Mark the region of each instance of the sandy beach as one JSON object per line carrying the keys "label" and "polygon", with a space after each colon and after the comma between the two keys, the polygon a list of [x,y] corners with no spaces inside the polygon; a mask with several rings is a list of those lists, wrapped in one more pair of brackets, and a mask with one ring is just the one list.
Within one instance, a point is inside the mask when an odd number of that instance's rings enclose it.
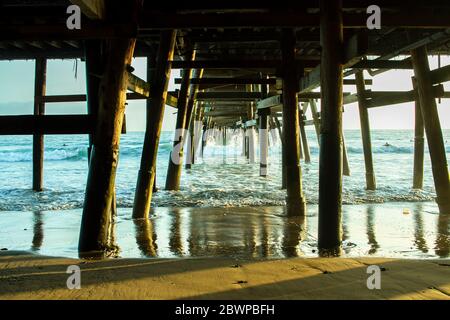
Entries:
{"label": "sandy beach", "polygon": [[[240,260],[225,258],[157,259],[122,259],[91,261],[42,256],[20,251],[2,251],[0,255],[0,299],[49,299],[53,300],[70,299],[243,299],[443,299],[450,299],[450,260],[406,260],[379,258],[319,258],[309,259],[297,258],[278,260]],[[81,269],[81,290],[67,290],[66,281],[69,276],[66,272],[69,265],[78,265]],[[366,284],[368,276],[366,272],[369,265],[378,265],[381,269],[381,290],[368,290]]]}

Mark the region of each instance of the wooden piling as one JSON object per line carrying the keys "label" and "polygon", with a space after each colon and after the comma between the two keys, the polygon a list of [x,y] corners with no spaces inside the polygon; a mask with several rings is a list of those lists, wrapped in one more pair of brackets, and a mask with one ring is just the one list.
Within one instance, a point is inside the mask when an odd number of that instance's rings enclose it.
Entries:
{"label": "wooden piling", "polygon": [[[93,117],[97,122],[100,105],[100,99],[99,101],[101,80],[104,70],[104,43],[100,40],[87,40],[85,43],[85,56],[86,64],[85,62],[86,74],[86,89],[87,111],[89,115]],[[111,210],[110,217],[111,219],[108,231],[108,246],[114,251],[115,243],[115,227],[114,225],[117,213],[116,202],[116,192],[114,187],[112,198],[111,196]],[[95,138],[94,134],[89,134],[88,163],[90,162],[92,149],[94,144]],[[125,116],[123,117],[122,134],[124,133],[125,121]]]}
{"label": "wooden piling", "polygon": [[425,142],[424,135],[424,126],[420,104],[420,99],[415,78],[412,79],[415,96],[415,126],[414,149],[414,155],[413,178],[413,189],[423,189],[423,181],[424,159],[424,146]]}
{"label": "wooden piling", "polygon": [[[300,160],[304,159],[303,151],[302,140],[303,139],[301,130],[299,127],[299,137],[298,135],[299,141],[299,156]],[[300,110],[299,112],[299,118],[300,116]],[[301,119],[300,121],[301,117],[299,120],[300,123]]]}
{"label": "wooden piling", "polygon": [[[38,58],[35,62],[35,86],[34,115],[45,115],[45,102],[42,101],[42,97],[46,96],[46,84],[47,62],[46,58]],[[44,136],[41,134],[34,134],[33,137],[33,191],[39,192],[43,190],[43,172],[44,150]]]}
{"label": "wooden piling", "polygon": [[365,93],[365,84],[364,80],[363,71],[358,71],[355,75],[356,79],[356,83],[358,99],[359,113],[361,129],[363,149],[364,155],[366,174],[366,190],[376,190],[376,181],[373,167],[372,150],[371,144],[370,125]]}
{"label": "wooden piling", "polygon": [[[316,101],[312,98],[310,101],[311,110],[312,112],[314,125],[318,141],[319,147],[320,145],[320,131],[321,117],[320,112],[318,112]],[[342,142],[343,164],[343,175],[346,176],[350,176],[351,173],[348,161],[347,152],[344,135],[342,133]]]}
{"label": "wooden piling", "polygon": [[427,137],[428,147],[430,154],[435,187],[437,196],[436,200],[439,207],[440,213],[446,214],[450,214],[450,182],[445,147],[435,98],[433,93],[433,89],[427,52],[424,46],[411,51],[411,55],[420,99],[420,107]]}
{"label": "wooden piling", "polygon": [[304,215],[306,210],[305,201],[302,186],[302,176],[300,162],[299,129],[299,116],[297,90],[298,90],[298,76],[295,64],[295,47],[296,41],[295,34],[293,29],[284,29],[282,33],[281,49],[282,54],[283,96],[283,126],[284,150],[286,165],[286,184],[287,190],[286,207],[287,215],[292,216]]}
{"label": "wooden piling", "polygon": [[[85,43],[85,52],[86,84],[86,89],[87,111],[96,121],[99,109],[99,93],[101,81],[101,76],[104,71],[103,46],[102,41],[96,40],[87,40]],[[90,161],[91,152],[94,141],[94,134],[89,134],[88,161]]]}
{"label": "wooden piling", "polygon": [[256,159],[256,152],[255,139],[256,141],[255,134],[255,128],[252,126],[247,129],[248,137],[248,154],[249,163],[255,163]]}
{"label": "wooden piling", "polygon": [[345,141],[345,137],[343,133],[343,128],[342,130],[342,141],[343,165],[343,175],[346,176],[350,176],[351,174],[350,167],[349,167],[347,150]]}
{"label": "wooden piling", "polygon": [[316,101],[313,99],[312,99],[308,102],[310,103],[311,111],[313,119],[314,126],[317,138],[318,143],[320,144],[320,114],[318,111]]}
{"label": "wooden piling", "polygon": [[[178,101],[177,110],[178,110],[176,123],[175,134],[171,155],[169,159],[168,169],[165,190],[179,190],[181,174],[184,144],[186,132],[186,122],[188,109],[187,107],[190,95],[190,80],[192,77],[192,69],[185,69],[182,79]],[[191,50],[185,58],[192,61],[195,57],[195,52]],[[177,152],[175,156],[172,153]]]}
{"label": "wooden piling", "polygon": [[273,118],[276,124],[280,139],[282,146],[282,166],[281,164],[282,170],[282,179],[281,188],[282,190],[286,189],[286,182],[287,178],[286,173],[286,166],[285,149],[284,136],[279,119],[277,118],[279,117],[274,116]]}
{"label": "wooden piling", "polygon": [[[190,131],[186,134],[190,135],[186,145],[187,152],[186,153],[186,161],[185,168],[190,170],[195,162],[195,154],[196,150],[195,139],[195,129],[194,125],[196,118],[198,105],[197,96],[199,89],[199,85],[193,85],[192,88],[190,98],[188,102],[187,109],[186,124],[186,128]],[[201,78],[203,75],[204,69],[195,69],[193,77],[196,78]]]}
{"label": "wooden piling", "polygon": [[244,126],[241,128],[242,142],[242,156],[246,158],[247,157],[246,138],[246,130]]}
{"label": "wooden piling", "polygon": [[311,161],[310,150],[307,138],[304,121],[305,120],[304,111],[300,106],[299,111],[299,118],[300,128],[301,138],[303,149],[305,163],[310,163]]}
{"label": "wooden piling", "polygon": [[268,115],[270,111],[267,109],[262,109],[259,113],[259,124],[260,128],[259,132],[260,152],[260,177],[267,177],[268,159],[268,138],[269,140],[268,131]]}
{"label": "wooden piling", "polygon": [[110,242],[113,204],[116,171],[118,162],[119,146],[126,100],[128,77],[127,67],[131,64],[136,40],[123,38],[111,40],[108,47],[105,71],[101,80],[99,108],[97,123],[89,168],[81,226],[79,244],[80,255],[91,254],[99,254],[103,255],[111,250],[109,246]]}
{"label": "wooden piling", "polygon": [[195,149],[195,141],[194,143],[195,136],[194,123],[197,104],[193,98],[191,96],[191,98],[188,103],[188,111],[187,120],[189,131],[187,134],[189,135],[189,138],[187,142],[186,148],[187,148],[185,168],[189,170],[190,169],[191,169],[195,161],[195,155],[194,157]]}
{"label": "wooden piling", "polygon": [[202,160],[204,157],[204,153],[207,143],[207,138],[208,122],[208,118],[206,118],[205,120],[204,118],[202,129],[201,149],[201,154]]}
{"label": "wooden piling", "polygon": [[342,150],[342,117],[343,95],[343,67],[342,63],[343,39],[342,0],[333,1],[320,0],[320,33],[322,50],[321,59],[321,90],[322,100],[320,146],[319,185],[319,233],[318,238],[319,254],[324,255],[337,255],[341,252],[342,232],[341,218],[343,157]]}
{"label": "wooden piling", "polygon": [[133,218],[148,218],[150,210],[154,182],[156,174],[156,167],[158,147],[167,95],[167,90],[170,78],[171,70],[171,66],[170,62],[173,57],[176,34],[175,30],[161,31],[160,42],[157,57],[157,63],[154,78],[151,85],[151,95],[152,99],[147,103],[147,124],[139,174],[136,189],[133,211]]}

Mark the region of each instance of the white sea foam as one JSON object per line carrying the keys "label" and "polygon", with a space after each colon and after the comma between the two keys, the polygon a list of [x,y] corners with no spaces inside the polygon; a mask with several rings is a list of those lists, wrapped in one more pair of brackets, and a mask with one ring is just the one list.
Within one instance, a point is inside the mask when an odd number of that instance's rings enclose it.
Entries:
{"label": "white sea foam", "polygon": [[[191,171],[183,170],[181,190],[177,192],[168,192],[161,190],[153,195],[153,205],[160,207],[234,207],[280,205],[284,205],[286,193],[281,188],[281,147],[270,139],[268,178],[259,178],[259,163],[249,164],[242,154],[241,136],[233,136],[230,131],[228,147],[224,148],[221,141],[210,141],[205,151],[205,159],[199,158]],[[87,150],[88,142],[86,136],[48,136],[45,141],[45,191],[37,194],[30,191],[32,175],[32,140],[28,137],[4,137],[0,142],[0,211],[25,211],[70,209],[82,207],[87,176]],[[374,163],[378,189],[374,192],[366,192],[365,187],[365,173],[360,134],[356,131],[346,131],[346,139],[350,168],[352,173],[350,177],[344,177],[343,190],[343,203],[349,204],[366,203],[377,203],[395,201],[431,201],[435,197],[429,156],[425,155],[424,191],[412,191],[413,145],[413,131],[373,131],[372,137]],[[132,207],[135,187],[142,149],[143,133],[129,133],[122,138],[121,152],[117,177],[117,192],[118,206],[127,208]],[[308,131],[312,160],[311,164],[302,164],[304,193],[308,203],[317,203],[318,193],[318,150],[317,139],[313,131]],[[161,137],[158,159],[157,178],[157,186],[163,189],[172,144],[173,132],[164,132]],[[450,130],[445,130],[445,140],[450,141]],[[448,154],[450,147],[447,142],[446,146]]]}

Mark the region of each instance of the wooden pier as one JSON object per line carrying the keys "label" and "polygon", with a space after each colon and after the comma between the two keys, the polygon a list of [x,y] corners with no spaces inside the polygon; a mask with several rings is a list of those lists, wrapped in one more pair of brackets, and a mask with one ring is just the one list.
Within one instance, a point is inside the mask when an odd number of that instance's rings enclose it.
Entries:
{"label": "wooden pier", "polygon": [[[258,162],[262,178],[268,175],[268,129],[276,129],[283,147],[283,179],[279,186],[286,189],[286,215],[305,215],[307,210],[302,184],[302,166],[312,162],[305,127],[314,126],[320,146],[319,219],[318,245],[322,255],[339,254],[342,240],[341,223],[342,177],[350,174],[342,126],[343,106],[358,102],[368,191],[376,189],[375,164],[372,157],[369,109],[415,101],[414,181],[410,185],[416,189],[422,188],[425,132],[430,153],[438,206],[441,214],[450,214],[450,185],[446,155],[435,98],[450,98],[450,93],[444,91],[442,83],[450,81],[450,66],[429,70],[428,55],[450,54],[450,2],[441,0],[417,1],[376,1],[382,10],[381,29],[368,30],[366,9],[373,1],[339,0],[335,1],[317,0],[300,1],[293,5],[279,3],[277,7],[256,6],[235,1],[190,5],[137,0],[115,2],[103,0],[39,0],[33,1],[7,0],[0,3],[0,60],[32,59],[36,61],[34,115],[0,116],[0,135],[33,135],[33,190],[39,192],[45,188],[43,166],[44,134],[89,134],[89,168],[79,245],[80,254],[113,252],[112,228],[115,212],[115,179],[127,100],[138,99],[147,101],[146,133],[134,201],[133,219],[147,219],[150,212],[155,181],[158,146],[165,106],[175,107],[178,111],[172,155],[178,162],[170,161],[165,188],[178,191],[184,160],[189,169],[207,146],[205,137],[210,129],[219,130],[226,145],[228,129],[243,131],[243,155],[251,162]],[[46,94],[46,63],[52,59],[83,59],[86,63],[87,94],[52,96]],[[373,76],[392,69],[415,70],[410,91],[377,92],[370,90],[372,79],[365,79],[367,72]],[[45,105],[52,102],[87,102],[87,115],[45,115]],[[82,12],[81,29],[69,29],[66,24],[69,5],[78,5]],[[147,80],[133,75],[132,57],[147,57]],[[177,92],[168,92],[171,70],[183,70],[182,77],[174,80],[182,86]],[[259,137],[260,159],[256,159],[256,133]],[[354,86],[356,93],[343,92],[344,85]],[[312,119],[306,118],[309,107]]]}

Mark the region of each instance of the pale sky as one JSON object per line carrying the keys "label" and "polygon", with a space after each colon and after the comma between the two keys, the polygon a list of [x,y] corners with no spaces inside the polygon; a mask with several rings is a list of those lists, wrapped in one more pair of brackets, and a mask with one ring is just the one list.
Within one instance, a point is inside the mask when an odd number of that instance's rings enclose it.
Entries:
{"label": "pale sky", "polygon": [[[34,60],[28,61],[0,61],[0,115],[32,114],[33,110],[34,82]],[[49,60],[48,64],[47,79],[47,95],[74,94],[85,94],[85,80],[84,63],[73,60]],[[414,103],[407,103],[403,104],[369,109],[370,123],[372,129],[414,129]],[[373,86],[367,87],[375,91],[407,91],[412,89],[411,80],[413,70],[394,70],[379,75],[374,78]],[[145,127],[145,101],[130,101],[127,110],[127,130],[132,131],[143,131]],[[46,114],[86,114],[86,103],[59,103],[46,105]],[[343,118],[345,129],[360,129],[357,103],[346,105]],[[450,99],[443,99],[438,106],[442,128],[450,129]],[[163,130],[170,131],[174,129],[176,114],[176,108],[166,107]],[[144,79],[146,78],[146,59],[138,58],[133,63],[136,75]],[[179,71],[173,71],[169,90],[175,90],[174,78],[179,76]],[[438,67],[438,57],[430,57],[431,70]],[[441,66],[450,65],[450,57],[441,57]],[[345,86],[344,91],[354,93],[355,86]],[[446,91],[450,91],[450,84],[446,83],[445,87]],[[75,68],[78,72],[75,78]],[[366,72],[366,79],[370,78]]]}

